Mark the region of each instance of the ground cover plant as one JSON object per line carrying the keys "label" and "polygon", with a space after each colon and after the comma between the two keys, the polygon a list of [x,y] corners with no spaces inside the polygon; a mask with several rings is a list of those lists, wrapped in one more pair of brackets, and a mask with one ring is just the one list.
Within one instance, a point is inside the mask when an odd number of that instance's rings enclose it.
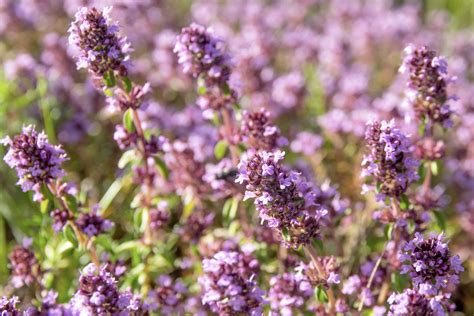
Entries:
{"label": "ground cover plant", "polygon": [[362,1],[289,0],[103,1],[5,0],[0,5],[0,156],[0,315],[467,315],[474,313],[474,126],[474,57],[473,4],[469,1]]}

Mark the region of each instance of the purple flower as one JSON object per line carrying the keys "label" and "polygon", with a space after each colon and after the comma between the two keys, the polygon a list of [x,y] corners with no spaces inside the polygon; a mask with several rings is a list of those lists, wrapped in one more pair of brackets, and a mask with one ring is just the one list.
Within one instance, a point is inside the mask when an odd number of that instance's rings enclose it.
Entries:
{"label": "purple flower", "polygon": [[421,121],[428,119],[435,123],[440,123],[443,127],[448,128],[453,124],[451,118],[453,112],[448,104],[449,100],[457,99],[455,96],[448,96],[447,86],[456,79],[447,75],[447,63],[443,57],[436,56],[436,52],[424,46],[417,48],[411,44],[405,48],[405,57],[402,65],[400,68],[400,72],[409,74],[407,97],[407,102],[413,107],[417,119]]}
{"label": "purple flower", "polygon": [[195,210],[186,218],[186,222],[178,230],[182,239],[186,243],[190,242],[194,244],[198,242],[201,237],[205,233],[207,228],[211,226],[214,220],[215,214],[206,212],[202,210]]}
{"label": "purple flower", "polygon": [[284,272],[286,273],[271,277],[269,285],[268,299],[272,310],[272,315],[293,315],[294,312],[302,311],[305,303],[312,297],[314,290],[307,277],[305,274],[298,272]]}
{"label": "purple flower", "polygon": [[88,213],[81,213],[76,221],[77,226],[87,235],[90,237],[97,236],[111,229],[114,224],[109,220],[103,218],[97,214],[99,208],[94,207],[92,211]]}
{"label": "purple flower", "polygon": [[388,316],[422,315],[447,316],[450,308],[449,301],[449,297],[444,295],[434,296],[427,296],[413,289],[405,289],[404,292],[398,294],[394,292],[388,299],[388,303],[390,304]]}
{"label": "purple flower", "polygon": [[167,223],[169,221],[170,215],[168,208],[168,205],[166,201],[160,201],[157,206],[156,208],[152,208],[149,215],[150,217],[150,225],[153,231],[156,231],[163,228]]}
{"label": "purple flower", "polygon": [[244,199],[254,198],[256,207],[260,214],[261,219],[270,227],[275,229],[279,232],[283,243],[287,246],[296,248],[307,243],[312,239],[319,236],[319,221],[321,216],[325,214],[315,203],[315,196],[311,186],[297,173],[286,169],[281,163],[285,153],[279,151],[273,152],[260,151],[243,157],[238,166],[239,170],[236,182],[247,184]]}
{"label": "purple flower", "polygon": [[174,50],[178,57],[178,62],[182,65],[184,73],[190,74],[195,78],[202,76],[207,86],[211,86],[215,85],[220,86],[228,82],[231,71],[230,56],[224,50],[224,46],[222,41],[214,35],[211,29],[207,29],[203,26],[193,23],[191,25],[182,29],[181,33],[177,38]]}
{"label": "purple flower", "polygon": [[69,303],[68,307],[71,311],[72,315],[127,315],[129,311],[137,311],[137,301],[131,293],[127,292],[120,292],[117,286],[117,282],[105,266],[99,269],[92,263],[84,268],[79,279],[78,289]]}
{"label": "purple flower", "polygon": [[441,288],[449,291],[449,287],[459,283],[459,273],[464,271],[459,256],[452,256],[449,251],[448,245],[444,240],[443,234],[425,239],[421,234],[416,233],[414,238],[404,246],[403,251],[400,255],[400,259],[404,264],[401,269],[402,274],[409,274],[414,285],[419,289],[420,293],[431,295],[435,295]]}
{"label": "purple flower", "polygon": [[272,97],[273,101],[281,107],[287,110],[297,107],[302,105],[303,98],[305,94],[305,81],[303,76],[298,72],[292,72],[278,78],[273,82],[272,93]]}
{"label": "purple flower", "polygon": [[23,316],[38,316],[47,315],[51,316],[60,315],[71,315],[71,311],[65,306],[58,304],[57,301],[58,293],[53,290],[45,291],[41,293],[42,295],[41,304],[39,308],[33,307],[28,308],[25,312]]}
{"label": "purple flower", "polygon": [[126,76],[130,57],[131,47],[126,38],[118,35],[119,28],[117,23],[113,22],[109,15],[112,7],[107,7],[100,11],[95,8],[91,8],[81,7],[75,15],[75,21],[71,23],[69,30],[69,43],[77,47],[79,51],[77,58],[77,69],[85,68],[96,75],[101,77],[110,72],[117,72],[121,75]]}
{"label": "purple flower", "polygon": [[25,240],[24,245],[22,246],[16,246],[12,251],[9,256],[9,260],[11,272],[11,283],[15,288],[19,288],[23,286],[27,286],[38,285],[41,279],[42,273],[39,262],[38,262],[33,251],[29,249],[31,240]]}
{"label": "purple flower", "polygon": [[67,210],[56,209],[51,212],[50,216],[51,216],[53,220],[53,224],[52,226],[54,230],[56,233],[63,230],[68,221],[73,219],[75,217]]}
{"label": "purple flower", "polygon": [[262,108],[258,111],[252,112],[244,111],[240,130],[241,137],[244,143],[251,148],[271,151],[272,150],[287,145],[288,142],[286,138],[281,135],[279,128],[271,123],[269,112]]}
{"label": "purple flower", "polygon": [[320,149],[323,143],[323,139],[321,136],[308,132],[304,131],[297,134],[295,139],[291,143],[291,150],[296,153],[301,153],[307,156],[311,156],[315,154],[318,149]]}
{"label": "purple flower", "polygon": [[15,296],[11,298],[10,299],[5,296],[1,296],[3,297],[0,297],[0,315],[11,316],[15,316],[20,315],[20,311],[16,308],[16,306],[19,302],[19,298]]}
{"label": "purple flower", "polygon": [[157,287],[149,293],[147,302],[153,310],[159,310],[163,314],[169,315],[172,314],[182,314],[186,312],[186,299],[188,294],[188,290],[184,283],[180,280],[173,280],[169,275],[161,275],[157,281]]}
{"label": "purple flower", "polygon": [[50,144],[46,135],[44,132],[38,133],[33,125],[23,127],[22,134],[16,135],[12,140],[8,136],[1,140],[0,143],[9,147],[8,151],[4,158],[9,167],[16,170],[18,178],[18,183],[21,187],[23,191],[33,190],[35,193],[34,200],[41,200],[42,196],[40,191],[42,183],[48,184],[53,180],[60,179],[65,176],[65,172],[61,167],[62,163],[68,159],[67,155],[61,146],[55,146]]}
{"label": "purple flower", "polygon": [[115,130],[113,137],[116,142],[121,150],[125,150],[133,146],[136,146],[138,139],[138,134],[135,132],[130,132],[125,129],[123,125],[119,124],[120,125],[116,125]]}
{"label": "purple flower", "polygon": [[320,257],[316,259],[319,263],[319,267],[317,269],[313,261],[306,265],[304,264],[300,264],[297,269],[300,274],[305,274],[311,284],[315,287],[322,285],[327,288],[332,284],[340,284],[340,277],[338,271],[338,267],[336,263],[335,258],[330,256]]}
{"label": "purple flower", "polygon": [[209,306],[211,311],[220,315],[237,314],[242,313],[250,315],[263,315],[262,308],[264,301],[262,297],[264,293],[257,285],[254,280],[254,276],[249,277],[241,270],[240,265],[241,257],[238,252],[220,251],[211,258],[203,260],[202,265],[204,274],[199,278],[199,282],[202,288],[202,303]]}
{"label": "purple flower", "polygon": [[150,83],[146,82],[143,86],[139,85],[133,84],[130,92],[128,93],[121,89],[116,89],[113,96],[107,96],[106,100],[108,107],[112,112],[119,111],[125,111],[131,109],[146,108],[149,103],[149,99],[152,89],[151,91]]}
{"label": "purple flower", "polygon": [[[374,260],[369,260],[364,263],[360,266],[359,273],[355,275],[349,276],[343,284],[342,293],[348,295],[355,295],[358,301],[362,300],[365,306],[372,306],[375,302],[376,295],[374,298],[375,293],[371,290],[367,288],[368,283],[373,270],[376,263]],[[372,280],[371,288],[376,289],[380,287],[385,280],[388,272],[387,267],[383,266],[379,266]]]}
{"label": "purple flower", "polygon": [[[409,184],[418,179],[417,169],[419,162],[415,159],[411,150],[411,143],[408,137],[395,127],[395,120],[390,121],[375,122],[368,122],[365,138],[367,143],[368,155],[364,156],[362,164],[363,167],[362,176],[371,178],[377,188],[377,200],[383,200],[387,197],[399,198],[407,189]],[[366,191],[373,187],[366,187],[363,189]]]}
{"label": "purple flower", "polygon": [[350,276],[344,284],[342,289],[342,293],[345,294],[353,294],[360,289],[361,285],[361,281],[359,277],[360,276],[354,275],[352,276]]}

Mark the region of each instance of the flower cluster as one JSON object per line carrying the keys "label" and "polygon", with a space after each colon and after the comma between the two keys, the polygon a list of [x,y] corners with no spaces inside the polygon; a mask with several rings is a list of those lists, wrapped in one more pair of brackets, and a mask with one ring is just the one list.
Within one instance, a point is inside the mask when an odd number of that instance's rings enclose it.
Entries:
{"label": "flower cluster", "polygon": [[[52,315],[263,315],[420,315],[473,314],[470,254],[473,242],[474,210],[474,79],[472,31],[463,29],[465,0],[448,12],[408,1],[250,0],[196,0],[173,6],[162,1],[119,1],[113,13],[105,6],[78,9],[77,2],[102,2],[79,0],[0,1],[0,37],[5,40],[0,57],[0,100],[9,106],[0,106],[0,135],[22,126],[16,120],[43,124],[49,138],[28,126],[16,139],[4,138],[7,166],[0,166],[0,245],[13,250],[6,266],[0,252],[0,292],[0,315]],[[404,44],[410,41],[438,46],[451,55],[449,77],[446,60],[426,47],[408,47],[401,70],[405,76],[395,73]],[[360,196],[359,161],[363,152],[364,191],[373,190],[383,207],[375,206],[371,196]],[[427,230],[447,231],[454,236],[450,252],[441,236],[422,239]],[[27,195],[10,186],[17,174],[4,172],[9,166],[16,170],[21,187],[41,203],[32,206]],[[67,156],[74,158],[66,177],[78,183],[78,191],[64,180]],[[14,246],[23,235],[34,235],[34,246]],[[69,24],[69,44],[60,26]],[[132,50],[125,33],[135,48],[133,67],[129,56]],[[67,147],[68,155],[56,143],[54,135]],[[105,207],[103,213],[92,206],[95,202]],[[76,68],[87,68],[88,80]],[[365,134],[368,150],[360,148]],[[407,136],[418,129],[419,138]],[[292,150],[285,160],[283,148]],[[463,102],[453,102],[455,93]],[[186,21],[195,22],[180,30]],[[418,160],[424,163],[417,173]],[[457,85],[450,84],[457,74]]]}
{"label": "flower cluster", "polygon": [[199,160],[195,151],[188,143],[180,140],[176,140],[167,147],[165,157],[167,165],[171,172],[170,176],[175,187],[180,194],[184,193],[186,190],[190,190],[191,188],[199,193],[205,193],[209,192],[209,186],[204,182],[203,178],[205,174],[205,165]]}
{"label": "flower cluster", "polygon": [[91,212],[85,213],[80,214],[76,221],[77,226],[87,235],[90,237],[97,236],[109,230],[114,226],[113,222],[102,217],[97,213],[98,209],[95,207]]}
{"label": "flower cluster", "polygon": [[272,277],[269,282],[270,288],[268,294],[268,298],[272,312],[272,313],[284,315],[293,315],[293,311],[301,310],[305,303],[313,295],[314,290],[305,274],[298,272],[286,272],[280,275]]}
{"label": "flower cluster", "polygon": [[316,287],[321,285],[327,288],[333,284],[340,284],[340,276],[338,272],[338,267],[336,261],[334,257],[318,257],[313,259],[306,265],[302,264],[298,267],[299,273],[304,273],[307,277],[309,281],[312,285]]}
{"label": "flower cluster", "polygon": [[9,299],[8,297],[4,296],[3,295],[0,299],[0,311],[1,315],[10,316],[16,316],[20,315],[20,311],[16,308],[16,306],[19,302],[18,297],[13,297]]}
{"label": "flower cluster", "polygon": [[415,181],[419,178],[417,171],[419,162],[413,157],[410,139],[400,131],[395,125],[395,120],[388,121],[390,122],[383,121],[380,123],[376,121],[368,123],[365,138],[369,155],[365,155],[362,164],[363,168],[362,177],[371,177],[375,186],[364,185],[363,191],[367,192],[372,189],[377,188],[377,200],[383,200],[387,197],[399,198],[407,189],[409,184]]}
{"label": "flower cluster", "polygon": [[32,316],[53,315],[69,315],[71,312],[67,306],[58,304],[57,301],[58,293],[52,290],[42,293],[41,304],[40,308],[32,307],[28,308],[24,313],[25,316]]}
{"label": "flower cluster", "polygon": [[271,152],[261,151],[247,157],[243,157],[238,166],[239,170],[236,182],[246,184],[245,199],[253,198],[262,220],[266,222],[268,226],[278,231],[284,244],[289,247],[297,247],[308,243],[319,236],[319,219],[328,212],[321,210],[314,200],[314,195],[310,187],[298,173],[286,169],[281,162],[285,155],[282,151]]}
{"label": "flower cluster", "polygon": [[305,131],[298,133],[295,138],[291,143],[290,147],[293,152],[297,153],[301,153],[307,156],[311,156],[315,154],[318,149],[320,149],[323,144],[323,139],[320,135]]}
{"label": "flower cluster", "polygon": [[40,282],[42,273],[39,263],[35,256],[34,252],[29,249],[31,241],[30,239],[26,239],[23,246],[16,246],[12,251],[9,256],[10,265],[11,271],[11,282],[14,287],[19,288],[23,286],[37,285]]}
{"label": "flower cluster", "polygon": [[153,231],[156,231],[163,228],[166,225],[170,218],[170,213],[168,209],[168,204],[164,201],[162,201],[158,203],[156,207],[151,209],[149,214],[150,218],[150,225]]}
{"label": "flower cluster", "polygon": [[107,97],[107,103],[111,111],[125,111],[129,109],[137,109],[141,107],[146,107],[147,103],[147,99],[151,93],[151,88],[149,83],[145,83],[143,86],[139,85],[135,85],[131,88],[130,92],[126,92],[121,89],[116,89],[114,95]]}
{"label": "flower cluster", "polygon": [[99,268],[91,263],[83,269],[79,281],[78,291],[74,295],[69,303],[69,307],[73,315],[79,314],[94,315],[103,315],[112,314],[116,315],[127,314],[141,309],[142,307],[134,298],[132,294],[128,292],[120,292],[117,287],[116,280],[105,267]]}
{"label": "flower cluster", "polygon": [[262,310],[264,302],[263,296],[263,292],[257,285],[253,277],[244,276],[239,268],[240,256],[238,252],[220,251],[209,259],[204,259],[202,263],[204,274],[198,279],[203,289],[202,303],[208,306],[212,312],[222,315],[236,314],[243,313],[251,315],[262,315]]}
{"label": "flower cluster", "polygon": [[231,105],[236,103],[238,99],[235,91],[231,90],[227,92],[222,91],[214,87],[208,90],[202,95],[200,95],[196,101],[196,104],[201,108],[203,117],[210,120],[214,118],[214,113],[226,108],[230,108]]}
{"label": "flower cluster", "polygon": [[459,256],[452,256],[442,234],[425,239],[421,234],[416,233],[414,238],[404,246],[403,251],[400,255],[400,259],[404,264],[401,269],[401,273],[410,275],[411,280],[416,287],[422,294],[435,295],[440,289],[447,289],[459,283],[459,273],[464,271]]}
{"label": "flower cluster", "polygon": [[[367,289],[367,285],[368,283],[375,265],[375,261],[370,260],[361,265],[359,273],[349,276],[343,284],[342,291],[343,294],[350,295],[356,294],[358,300],[362,300],[362,301],[365,306],[371,306],[375,304],[376,299],[374,295],[370,289]],[[387,276],[388,271],[386,267],[379,267],[376,271],[373,277],[372,282],[372,287],[375,288],[379,287],[384,281]]]}
{"label": "flower cluster", "polygon": [[49,213],[53,220],[53,222],[52,226],[55,232],[58,232],[62,230],[65,226],[69,220],[73,220],[74,219],[74,215],[69,212],[68,210],[56,209]]}
{"label": "flower cluster", "polygon": [[22,134],[16,135],[12,140],[8,136],[1,140],[0,143],[10,147],[4,158],[9,167],[16,170],[19,181],[18,182],[23,191],[33,190],[35,193],[34,200],[42,200],[41,188],[41,184],[48,184],[52,181],[64,177],[65,173],[61,165],[68,159],[67,155],[61,146],[54,146],[49,143],[48,138],[44,132],[38,133],[33,125],[23,127]]}
{"label": "flower cluster", "polygon": [[435,51],[431,50],[425,46],[417,48],[411,44],[405,48],[405,57],[402,65],[400,68],[400,72],[409,74],[408,91],[407,95],[408,101],[414,109],[417,118],[421,121],[428,119],[435,123],[438,123],[447,128],[451,127],[453,123],[451,119],[452,111],[448,103],[450,99],[457,99],[453,96],[448,96],[447,87],[454,79],[448,76],[447,69],[447,63],[444,57],[437,56]]}
{"label": "flower cluster", "polygon": [[271,123],[270,114],[267,110],[262,108],[258,111],[251,112],[249,111],[244,111],[240,129],[240,133],[243,141],[251,148],[269,151],[279,148],[288,144],[287,139],[281,135],[279,128]]}
{"label": "flower cluster", "polygon": [[390,305],[390,310],[388,313],[389,316],[422,315],[447,316],[450,307],[447,301],[448,297],[442,296],[429,297],[413,289],[407,289],[401,293],[394,293],[389,297],[388,302]]}
{"label": "flower cluster", "polygon": [[86,68],[97,76],[101,77],[111,72],[116,72],[122,75],[126,75],[129,64],[129,55],[131,47],[126,38],[118,35],[119,28],[117,24],[111,21],[110,16],[111,7],[107,7],[102,11],[95,8],[90,8],[83,7],[75,14],[75,21],[71,23],[69,30],[69,40],[70,44],[76,46],[79,50],[79,54],[77,57],[77,69]]}
{"label": "flower cluster", "polygon": [[434,140],[433,138],[429,138],[425,137],[416,144],[415,153],[418,158],[422,160],[433,161],[443,158],[445,151],[445,143],[441,140]]}
{"label": "flower cluster", "polygon": [[151,303],[150,308],[154,310],[159,310],[163,314],[167,315],[178,314],[182,314],[186,312],[186,307],[185,303],[188,290],[184,283],[179,280],[174,281],[170,276],[166,275],[161,275],[157,281],[157,286],[154,290],[149,293],[148,298]]}
{"label": "flower cluster", "polygon": [[211,226],[213,222],[215,217],[215,213],[209,213],[202,210],[196,210],[187,217],[185,223],[178,230],[179,233],[184,242],[189,243],[196,244],[199,240],[201,236],[203,236],[207,228]]}
{"label": "flower cluster", "polygon": [[223,41],[214,35],[211,29],[206,29],[204,26],[194,23],[189,26],[182,29],[181,33],[178,37],[173,51],[178,55],[178,62],[182,65],[184,73],[190,74],[197,79],[201,74],[207,86],[211,86],[216,84],[220,86],[228,81],[231,72],[230,67],[230,56],[224,50]]}

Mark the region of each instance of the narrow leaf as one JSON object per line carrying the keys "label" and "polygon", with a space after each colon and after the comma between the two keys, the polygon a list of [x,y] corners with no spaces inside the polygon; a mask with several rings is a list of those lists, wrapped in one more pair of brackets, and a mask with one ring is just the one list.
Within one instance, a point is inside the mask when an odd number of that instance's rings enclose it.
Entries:
{"label": "narrow leaf", "polygon": [[393,228],[394,228],[394,224],[392,223],[389,224],[384,227],[384,235],[387,240],[391,240],[392,236]]}
{"label": "narrow leaf", "polygon": [[407,196],[403,194],[400,198],[400,205],[401,209],[405,209],[403,210],[409,209],[410,205],[410,203]]}
{"label": "narrow leaf", "polygon": [[123,76],[122,81],[124,85],[125,91],[128,93],[130,93],[132,89],[132,83],[128,77],[124,77]]}
{"label": "narrow leaf", "polygon": [[167,180],[169,179],[169,171],[166,165],[166,164],[160,157],[156,156],[155,155],[154,159],[160,173],[163,177],[164,178]]}
{"label": "narrow leaf", "polygon": [[215,157],[219,160],[220,160],[225,156],[228,146],[228,144],[226,140],[220,140],[215,146],[214,151]]}
{"label": "narrow leaf", "polygon": [[135,128],[133,120],[133,114],[132,109],[129,109],[124,113],[123,118],[123,125],[126,130],[131,133],[135,132]]}

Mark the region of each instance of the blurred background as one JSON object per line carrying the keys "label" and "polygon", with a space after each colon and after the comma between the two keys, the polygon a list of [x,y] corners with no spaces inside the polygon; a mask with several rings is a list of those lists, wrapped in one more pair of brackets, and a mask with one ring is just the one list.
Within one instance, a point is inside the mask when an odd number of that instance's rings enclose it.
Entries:
{"label": "blurred background", "polygon": [[[182,27],[194,21],[213,28],[226,42],[235,64],[233,81],[241,96],[241,105],[245,108],[268,108],[285,135],[290,139],[293,151],[303,153],[306,165],[313,166],[316,179],[331,179],[351,205],[347,221],[353,220],[366,207],[360,193],[359,167],[363,149],[363,133],[367,119],[395,117],[403,123],[403,90],[406,84],[397,73],[407,43],[428,45],[447,58],[450,73],[459,79],[449,88],[461,98],[453,106],[459,115],[452,130],[446,132],[447,153],[440,174],[435,178],[436,190],[442,197],[443,206],[433,224],[434,229],[444,230],[451,240],[452,251],[460,255],[466,267],[460,286],[453,298],[459,309],[470,315],[474,314],[474,263],[473,259],[474,231],[474,4],[472,0],[376,1],[282,0],[203,0],[199,1],[121,0],[114,1],[48,0],[2,0],[0,7],[0,137],[17,133],[23,124],[34,124],[44,129],[52,142],[62,144],[72,159],[65,166],[71,180],[78,184],[82,198],[102,205],[117,227],[114,238],[119,238],[130,231],[131,216],[122,216],[134,194],[130,179],[124,179],[116,166],[121,152],[113,140],[114,122],[120,121],[95,89],[84,71],[77,71],[67,39],[67,30],[76,10],[81,6],[114,6],[113,15],[134,47],[132,75],[139,82],[150,81],[155,98],[142,113],[147,123],[173,139],[184,138],[204,124],[196,115],[194,83],[182,73],[172,52],[176,35]],[[16,175],[2,162],[0,166],[0,285],[8,280],[8,252],[26,236],[37,236],[38,228],[49,225],[29,194],[25,194],[15,185]],[[35,242],[43,251],[37,255],[46,268],[61,269],[63,278],[54,273],[49,276],[61,295],[70,295],[70,282],[78,269],[66,255],[72,249],[61,249],[60,241],[46,234],[38,236]],[[348,241],[353,233],[342,223],[333,233]],[[374,249],[370,244],[351,254],[361,258]],[[295,157],[289,156],[291,162],[299,164]],[[349,255],[349,250],[341,249],[343,255]],[[6,150],[0,146],[0,157]],[[367,224],[368,231],[377,229]]]}

